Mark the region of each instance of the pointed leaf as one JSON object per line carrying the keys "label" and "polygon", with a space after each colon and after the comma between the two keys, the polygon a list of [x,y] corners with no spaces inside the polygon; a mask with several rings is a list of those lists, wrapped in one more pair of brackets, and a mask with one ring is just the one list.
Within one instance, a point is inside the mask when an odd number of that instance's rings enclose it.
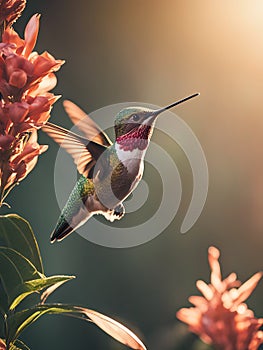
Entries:
{"label": "pointed leaf", "polygon": [[10,344],[9,349],[12,350],[30,350],[28,346],[21,341],[20,340],[16,340],[14,344],[12,344],[14,343]]}
{"label": "pointed leaf", "polygon": [[47,278],[46,279],[47,282],[46,285],[41,289],[48,288],[42,293],[41,298],[41,303],[44,304],[49,296],[50,295],[58,288],[63,284],[68,281],[75,278],[75,276],[52,276]]}
{"label": "pointed leaf", "polygon": [[0,276],[0,312],[2,315],[6,315],[5,314],[8,309],[8,298],[5,290],[2,283],[1,278]]}
{"label": "pointed leaf", "polygon": [[100,328],[115,339],[133,349],[142,350],[146,350],[146,348],[137,336],[126,327],[114,320],[104,315],[92,310],[74,306],[59,304],[47,304],[45,305],[39,305],[31,309],[21,311],[14,314],[7,319],[8,331],[8,342],[14,342],[24,329],[35,321],[44,314],[63,314],[76,317],[88,321],[92,321]]}
{"label": "pointed leaf", "polygon": [[59,314],[68,313],[72,312],[72,307],[58,304],[52,305],[45,304],[47,305],[38,305],[33,308],[22,310],[24,311],[17,312],[7,318],[7,326],[8,332],[7,339],[8,343],[14,342],[18,337],[21,333],[23,331],[40,317],[46,314]]}
{"label": "pointed leaf", "polygon": [[30,226],[28,222],[22,218],[14,214],[9,215],[0,216],[0,240],[1,246],[5,246],[14,249],[20,253],[32,262],[39,272],[43,273],[43,268],[40,254],[38,245],[36,239]]}
{"label": "pointed leaf", "polygon": [[43,276],[42,278],[32,280],[24,282],[22,285],[18,285],[15,289],[14,294],[15,294],[19,295],[15,298],[10,306],[10,310],[14,309],[23,299],[29,295],[36,292],[39,292],[44,289],[47,288],[47,290],[42,294],[41,299],[42,303],[44,303],[48,296],[60,286],[66,282],[76,277],[74,276],[55,276],[47,277]]}
{"label": "pointed leaf", "polygon": [[38,272],[33,264],[27,259],[19,253],[12,249],[4,247],[0,247],[0,277],[7,296],[8,305],[11,305],[14,300],[25,290],[23,285],[25,281],[41,278],[44,276]]}
{"label": "pointed leaf", "polygon": [[85,314],[100,328],[105,332],[120,342],[134,349],[142,350],[146,350],[146,347],[136,335],[126,327],[120,323],[98,312],[88,309],[83,308],[82,311]]}

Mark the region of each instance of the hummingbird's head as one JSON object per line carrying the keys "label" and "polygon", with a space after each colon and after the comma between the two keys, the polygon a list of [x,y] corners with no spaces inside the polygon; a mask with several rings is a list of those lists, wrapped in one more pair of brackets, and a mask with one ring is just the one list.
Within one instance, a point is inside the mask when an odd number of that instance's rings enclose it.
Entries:
{"label": "hummingbird's head", "polygon": [[154,111],[147,108],[141,107],[129,107],[120,111],[117,115],[115,119],[115,126],[114,124],[116,139],[124,135],[138,131],[140,128],[144,128],[144,126],[150,127],[153,126],[155,119],[154,115]]}
{"label": "hummingbird's head", "polygon": [[129,107],[122,110],[118,113],[115,119],[115,124],[114,126],[115,130],[116,142],[121,145],[122,149],[131,150],[135,148],[138,148],[142,150],[146,148],[151,137],[155,122],[158,116],[163,112],[200,94],[198,93],[192,95],[180,100],[173,103],[165,107],[155,110],[143,107]]}

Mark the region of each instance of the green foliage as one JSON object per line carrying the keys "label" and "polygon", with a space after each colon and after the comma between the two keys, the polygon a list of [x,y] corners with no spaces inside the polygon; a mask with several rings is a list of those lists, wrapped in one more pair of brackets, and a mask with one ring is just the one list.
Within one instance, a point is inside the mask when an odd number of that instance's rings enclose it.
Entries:
{"label": "green foliage", "polygon": [[42,262],[38,245],[36,239],[32,230],[28,222],[19,216],[14,214],[9,214],[11,215],[0,216],[0,245],[2,246],[11,248],[22,254],[33,264],[40,273],[44,273]]}
{"label": "green foliage", "polygon": [[[23,331],[40,317],[46,314],[62,314],[79,318],[94,323],[104,331],[120,342],[127,345],[131,348],[141,350],[146,349],[142,342],[128,329],[119,323],[104,315],[89,309],[75,306],[60,304],[45,304],[47,298],[52,293],[60,286],[66,282],[74,278],[74,276],[57,276],[45,277],[42,262],[36,239],[30,226],[25,220],[16,215],[9,215],[5,216],[0,216],[0,276],[1,281],[0,296],[0,308],[3,315],[5,334],[6,349],[13,350],[30,350],[24,343],[17,339]],[[17,309],[20,303],[28,296],[33,293],[41,293],[38,305],[32,305],[26,309]]]}
{"label": "green foliage", "polygon": [[124,326],[112,319],[102,314],[90,309],[68,305],[62,304],[46,304],[42,305],[36,305],[35,307],[18,312],[8,318],[7,327],[9,329],[7,341],[10,342],[14,342],[24,329],[45,314],[63,314],[67,316],[71,316],[94,323],[113,337],[123,343],[126,344],[135,349],[144,349],[144,346],[138,347],[140,343],[139,339]]}
{"label": "green foliage", "polygon": [[[18,302],[17,298],[23,293],[25,282],[42,276],[31,263],[31,262],[22,255],[13,249],[4,247],[0,247],[0,277],[4,288],[6,293],[8,304],[6,305],[1,305],[2,309],[7,313],[8,308],[12,309],[17,306]],[[24,298],[21,296],[20,301]]]}
{"label": "green foliage", "polygon": [[13,345],[12,343],[10,346],[10,350],[30,350],[26,344],[25,344],[20,340],[16,340]]}

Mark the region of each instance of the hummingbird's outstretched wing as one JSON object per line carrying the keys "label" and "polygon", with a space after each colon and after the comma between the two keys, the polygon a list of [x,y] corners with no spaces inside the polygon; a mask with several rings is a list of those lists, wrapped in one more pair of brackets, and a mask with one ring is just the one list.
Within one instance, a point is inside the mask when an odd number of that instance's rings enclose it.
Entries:
{"label": "hummingbird's outstretched wing", "polygon": [[65,109],[70,118],[73,123],[79,130],[83,132],[86,138],[95,142],[103,145],[108,147],[108,146],[112,145],[112,143],[110,139],[106,134],[85,112],[74,103],[66,99],[63,103]]}
{"label": "hummingbird's outstretched wing", "polygon": [[70,154],[73,158],[79,172],[87,178],[91,169],[95,164],[97,160],[101,155],[107,148],[107,147],[101,144],[91,141],[52,123],[48,122],[42,128],[47,134]]}

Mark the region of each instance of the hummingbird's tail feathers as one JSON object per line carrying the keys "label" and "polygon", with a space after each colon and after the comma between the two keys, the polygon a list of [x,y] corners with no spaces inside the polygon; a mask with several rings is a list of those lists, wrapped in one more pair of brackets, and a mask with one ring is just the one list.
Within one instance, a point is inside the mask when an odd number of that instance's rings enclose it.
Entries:
{"label": "hummingbird's tail feathers", "polygon": [[51,235],[50,240],[51,243],[53,243],[56,241],[61,241],[67,236],[74,231],[74,227],[73,229],[66,221],[64,221],[63,226],[60,226],[56,227],[56,228]]}
{"label": "hummingbird's tail feathers", "polygon": [[84,176],[80,176],[71,193],[66,204],[63,209],[57,223],[56,227],[51,236],[51,242],[64,240],[63,239],[67,236],[74,231],[75,231],[87,221],[93,214],[86,209],[85,204],[85,198],[92,196],[94,190],[93,187],[93,183]]}
{"label": "hummingbird's tail feathers", "polygon": [[63,103],[65,109],[67,113],[71,120],[78,129],[83,132],[86,138],[107,147],[112,145],[112,143],[108,136],[106,134],[87,114],[74,103],[66,99]]}
{"label": "hummingbird's tail feathers", "polygon": [[90,169],[93,167],[97,160],[101,155],[105,151],[106,147],[102,145],[95,142],[91,141],[61,127],[51,123],[47,122],[42,128],[43,131],[47,133],[50,137],[62,147],[72,156],[80,174],[85,175],[83,176],[88,177]]}

